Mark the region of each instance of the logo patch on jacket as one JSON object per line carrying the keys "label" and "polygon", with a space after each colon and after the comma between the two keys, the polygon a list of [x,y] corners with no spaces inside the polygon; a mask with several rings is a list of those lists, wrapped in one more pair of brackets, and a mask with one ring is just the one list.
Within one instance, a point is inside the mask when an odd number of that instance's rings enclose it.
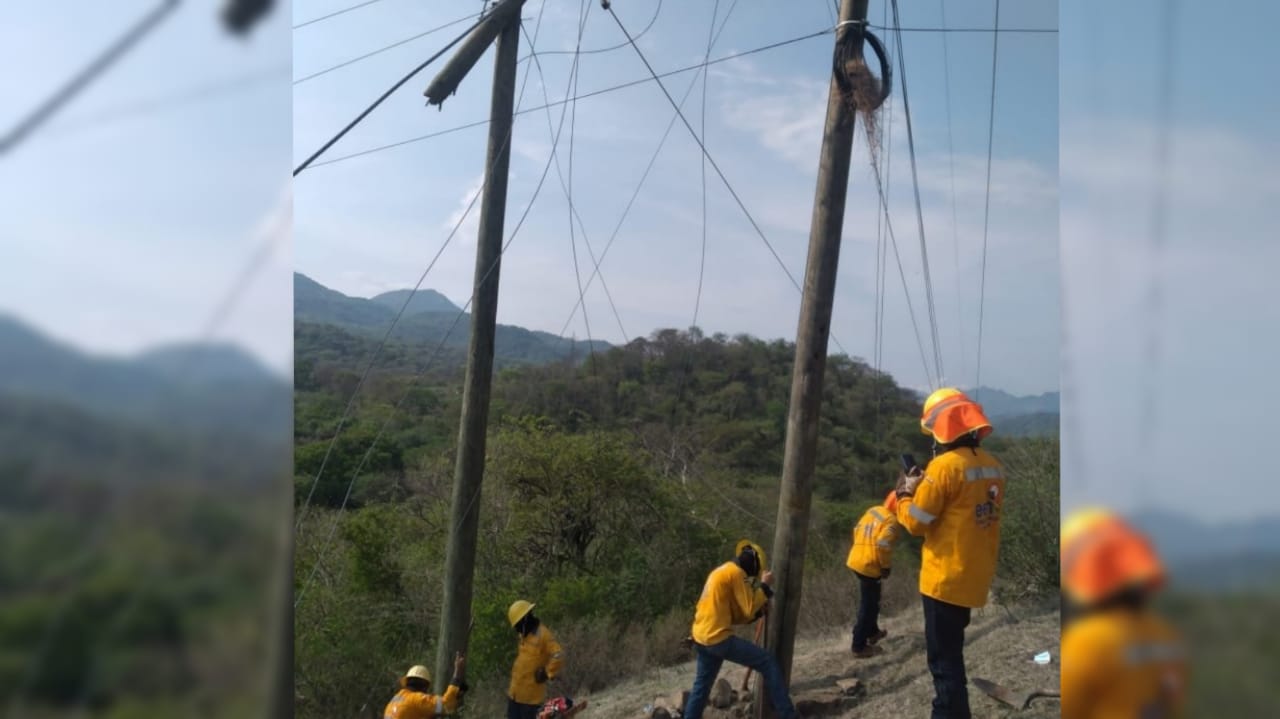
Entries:
{"label": "logo patch on jacket", "polygon": [[975,505],[975,521],[978,526],[985,529],[991,527],[999,521],[999,507],[997,503],[999,496],[999,486],[996,484],[991,484],[987,489],[988,501]]}

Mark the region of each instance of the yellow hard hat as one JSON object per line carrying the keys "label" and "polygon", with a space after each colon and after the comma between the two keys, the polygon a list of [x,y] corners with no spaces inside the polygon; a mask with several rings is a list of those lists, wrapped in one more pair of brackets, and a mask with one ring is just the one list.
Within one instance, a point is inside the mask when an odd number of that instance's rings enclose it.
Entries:
{"label": "yellow hard hat", "polygon": [[927,415],[938,403],[951,397],[964,396],[964,394],[957,389],[953,388],[942,388],[933,392],[925,399],[923,407],[922,414]]}
{"label": "yellow hard hat", "polygon": [[760,571],[763,572],[767,567],[767,560],[764,550],[757,544],[747,539],[743,539],[738,541],[735,547],[734,556],[739,556],[745,547],[751,547],[759,559]]}
{"label": "yellow hard hat", "polygon": [[508,611],[508,619],[511,626],[513,627],[530,612],[532,611],[535,605],[525,600],[516,600],[510,607]]}
{"label": "yellow hard hat", "polygon": [[431,676],[427,667],[420,665],[415,665],[409,669],[405,676],[406,679],[411,678],[418,678],[430,682],[431,680]]}
{"label": "yellow hard hat", "polygon": [[962,392],[954,388],[942,388],[932,393],[925,401],[922,411],[920,425],[922,433],[933,437],[939,444],[948,444],[971,432],[977,432],[980,439],[992,434],[993,429],[989,419],[985,415],[980,405],[975,402]]}

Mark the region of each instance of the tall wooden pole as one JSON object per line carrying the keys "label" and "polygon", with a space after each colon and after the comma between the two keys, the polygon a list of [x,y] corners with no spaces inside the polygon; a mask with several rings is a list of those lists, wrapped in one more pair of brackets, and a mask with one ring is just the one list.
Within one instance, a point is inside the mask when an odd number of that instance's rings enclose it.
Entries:
{"label": "tall wooden pole", "polygon": [[[518,15],[504,25],[497,39],[484,194],[482,199],[475,271],[475,294],[452,498],[450,526],[446,556],[443,605],[434,685],[443,687],[451,676],[454,652],[466,650],[470,623],[480,495],[485,464],[486,438],[494,349],[500,261],[502,250],[513,115],[520,22]],[[522,0],[510,4],[518,8]]]}
{"label": "tall wooden pole", "polygon": [[[776,531],[772,549],[775,592],[766,639],[767,645],[777,657],[785,682],[790,685],[795,633],[799,614],[824,375],[854,133],[854,112],[833,74],[829,89],[829,98],[812,220],[809,249],[798,329]],[[842,0],[836,43],[855,41],[854,56],[861,56],[863,28],[852,23],[866,20],[868,0]],[[763,716],[774,716],[759,690],[756,703]]]}

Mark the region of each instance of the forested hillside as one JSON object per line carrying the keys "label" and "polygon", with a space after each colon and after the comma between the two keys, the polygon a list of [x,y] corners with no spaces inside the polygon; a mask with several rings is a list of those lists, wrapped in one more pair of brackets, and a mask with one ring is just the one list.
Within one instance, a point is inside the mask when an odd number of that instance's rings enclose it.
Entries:
{"label": "forested hillside", "polygon": [[[647,666],[678,662],[695,598],[707,571],[726,558],[736,539],[747,536],[772,544],[794,347],[788,342],[664,330],[593,357],[504,369],[495,376],[485,481],[480,497],[480,539],[475,568],[475,621],[470,644],[474,715],[501,693],[514,646],[504,609],[519,596],[537,601],[544,619],[560,634],[572,658],[566,679],[569,690],[595,690]],[[443,363],[424,372],[398,343],[385,350],[388,364],[371,372],[332,451],[329,444],[362,370],[365,347],[329,330],[311,329],[297,348],[295,496],[304,517],[296,549],[296,654],[300,717],[353,716],[365,702],[384,702],[396,674],[413,662],[434,663],[460,393],[460,371]],[[849,532],[858,516],[892,486],[902,451],[928,457],[929,441],[918,430],[919,403],[914,394],[857,360],[837,356],[828,363],[801,626],[821,630],[850,620],[854,589],[844,564]],[[996,443],[1022,484],[1011,490],[1001,592],[1017,598],[1050,591],[1056,582],[1057,444],[1049,439]],[[919,548],[907,541],[900,550],[908,566]]]}

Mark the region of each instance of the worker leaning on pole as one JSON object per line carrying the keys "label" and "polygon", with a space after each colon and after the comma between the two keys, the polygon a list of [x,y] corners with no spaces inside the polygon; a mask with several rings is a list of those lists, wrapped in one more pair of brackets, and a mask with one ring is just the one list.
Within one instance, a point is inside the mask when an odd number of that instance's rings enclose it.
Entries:
{"label": "worker leaning on pole", "polygon": [[508,620],[518,637],[518,651],[513,665],[508,694],[507,719],[536,719],[546,698],[546,682],[557,677],[563,666],[563,650],[554,635],[533,613],[535,605],[525,600],[517,600],[508,609]]}
{"label": "worker leaning on pole", "polygon": [[431,674],[425,666],[417,665],[410,668],[400,682],[401,688],[384,709],[384,719],[427,719],[435,717],[452,715],[457,711],[459,700],[468,687],[465,681],[465,656],[458,652],[455,657],[453,678],[444,693],[438,696],[431,694]]}
{"label": "worker leaning on pole", "polygon": [[932,719],[971,719],[963,652],[965,630],[970,622],[971,610],[985,606],[996,568],[1005,480],[1002,464],[979,445],[994,430],[979,405],[954,387],[936,390],[925,401],[920,422],[922,431],[934,438],[934,456],[922,472],[899,477],[896,515],[904,530],[923,539],[919,586],[924,610],[927,661],[935,687]]}
{"label": "worker leaning on pole", "polygon": [[855,657],[864,658],[874,656],[876,643],[887,636],[887,631],[880,628],[878,622],[881,599],[881,582],[890,577],[892,552],[899,534],[899,524],[894,514],[897,504],[896,492],[891,491],[882,505],[871,506],[864,514],[852,531],[852,544],[845,565],[854,572],[860,586],[860,601],[852,631],[851,650]]}
{"label": "worker leaning on pole", "polygon": [[1120,517],[1106,510],[1092,509],[1076,512],[1063,523],[1061,534],[1061,583],[1065,607],[1062,640],[1061,694],[1063,719],[1172,719],[1183,715],[1188,670],[1183,642],[1177,632],[1149,608],[1149,601],[1165,582],[1165,569],[1150,542]]}
{"label": "worker leaning on pole", "polygon": [[[696,652],[696,676],[682,715],[683,719],[701,719],[713,685],[725,660],[754,669],[763,680],[766,696],[780,719],[800,719],[782,679],[781,670],[774,656],[765,649],[734,635],[731,626],[751,623],[764,616],[773,591],[769,585],[773,574],[765,568],[765,553],[759,545],[745,539],[737,543],[734,559],[719,566],[709,574],[696,607],[692,631],[693,646]],[[755,578],[759,578],[759,587],[753,586]]]}

